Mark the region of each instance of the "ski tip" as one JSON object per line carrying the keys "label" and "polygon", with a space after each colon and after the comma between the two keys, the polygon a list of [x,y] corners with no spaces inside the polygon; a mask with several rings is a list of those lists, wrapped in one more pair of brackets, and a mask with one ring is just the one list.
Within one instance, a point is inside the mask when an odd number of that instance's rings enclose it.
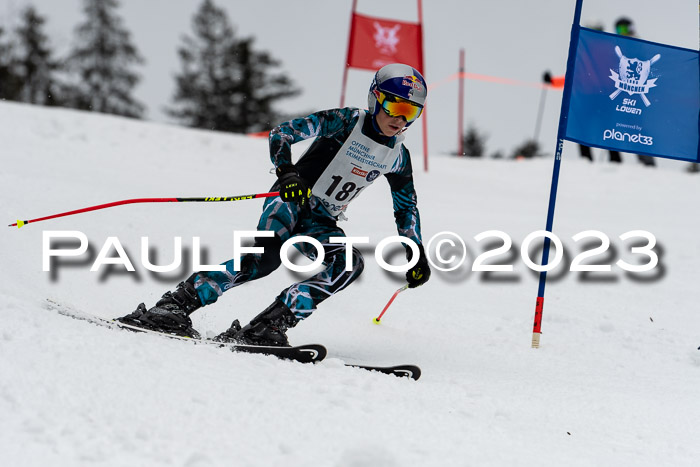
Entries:
{"label": "ski tip", "polygon": [[372,323],[379,325],[380,323],[380,319],[375,317],[372,321],[374,322]]}

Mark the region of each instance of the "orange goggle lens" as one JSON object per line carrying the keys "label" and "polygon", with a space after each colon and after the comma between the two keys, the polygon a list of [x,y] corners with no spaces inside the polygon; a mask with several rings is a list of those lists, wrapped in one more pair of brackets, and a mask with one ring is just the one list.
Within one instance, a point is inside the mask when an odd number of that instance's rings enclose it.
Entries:
{"label": "orange goggle lens", "polygon": [[378,102],[382,105],[382,107],[387,114],[392,117],[404,117],[409,124],[418,118],[422,112],[422,108],[406,100],[379,92]]}

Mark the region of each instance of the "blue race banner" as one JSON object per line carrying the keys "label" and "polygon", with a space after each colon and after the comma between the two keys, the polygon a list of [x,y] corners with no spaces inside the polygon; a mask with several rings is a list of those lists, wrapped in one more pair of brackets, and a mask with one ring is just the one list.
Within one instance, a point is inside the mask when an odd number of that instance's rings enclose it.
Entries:
{"label": "blue race banner", "polygon": [[588,29],[580,27],[566,127],[565,139],[600,148],[694,162],[700,162],[700,63],[698,51],[670,46]]}

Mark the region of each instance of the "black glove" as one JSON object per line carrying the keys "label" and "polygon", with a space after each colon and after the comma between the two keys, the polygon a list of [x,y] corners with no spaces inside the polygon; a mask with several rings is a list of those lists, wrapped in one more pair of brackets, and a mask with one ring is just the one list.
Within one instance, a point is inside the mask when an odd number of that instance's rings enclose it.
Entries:
{"label": "black glove", "polygon": [[[406,279],[410,288],[414,288],[423,284],[429,280],[431,273],[428,260],[423,245],[418,245],[420,252],[419,260],[412,268],[407,271],[406,275]],[[413,249],[407,248],[407,257],[410,262],[413,254]]]}
{"label": "black glove", "polygon": [[284,202],[297,203],[303,208],[311,195],[311,189],[307,187],[305,183],[300,177],[296,169],[293,165],[282,165],[276,169],[276,171],[280,185],[280,196]]}

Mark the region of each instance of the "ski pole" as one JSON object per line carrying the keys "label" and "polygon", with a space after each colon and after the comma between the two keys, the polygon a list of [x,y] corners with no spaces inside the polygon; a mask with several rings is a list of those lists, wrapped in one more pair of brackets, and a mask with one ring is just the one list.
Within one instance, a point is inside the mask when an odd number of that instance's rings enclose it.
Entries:
{"label": "ski pole", "polygon": [[409,287],[409,284],[407,284],[396,290],[382,311],[378,316],[373,319],[374,324],[380,324],[380,321],[382,317],[399,293],[405,290]]}
{"label": "ski pole", "polygon": [[17,226],[19,229],[24,225],[31,223],[88,212],[127,204],[146,203],[183,202],[228,202],[278,196],[280,192],[271,192],[267,193],[262,193],[238,196],[216,197],[201,197],[179,198],[141,198],[124,200],[93,206],[34,219],[26,220],[19,220],[15,223],[7,225],[11,227]]}

